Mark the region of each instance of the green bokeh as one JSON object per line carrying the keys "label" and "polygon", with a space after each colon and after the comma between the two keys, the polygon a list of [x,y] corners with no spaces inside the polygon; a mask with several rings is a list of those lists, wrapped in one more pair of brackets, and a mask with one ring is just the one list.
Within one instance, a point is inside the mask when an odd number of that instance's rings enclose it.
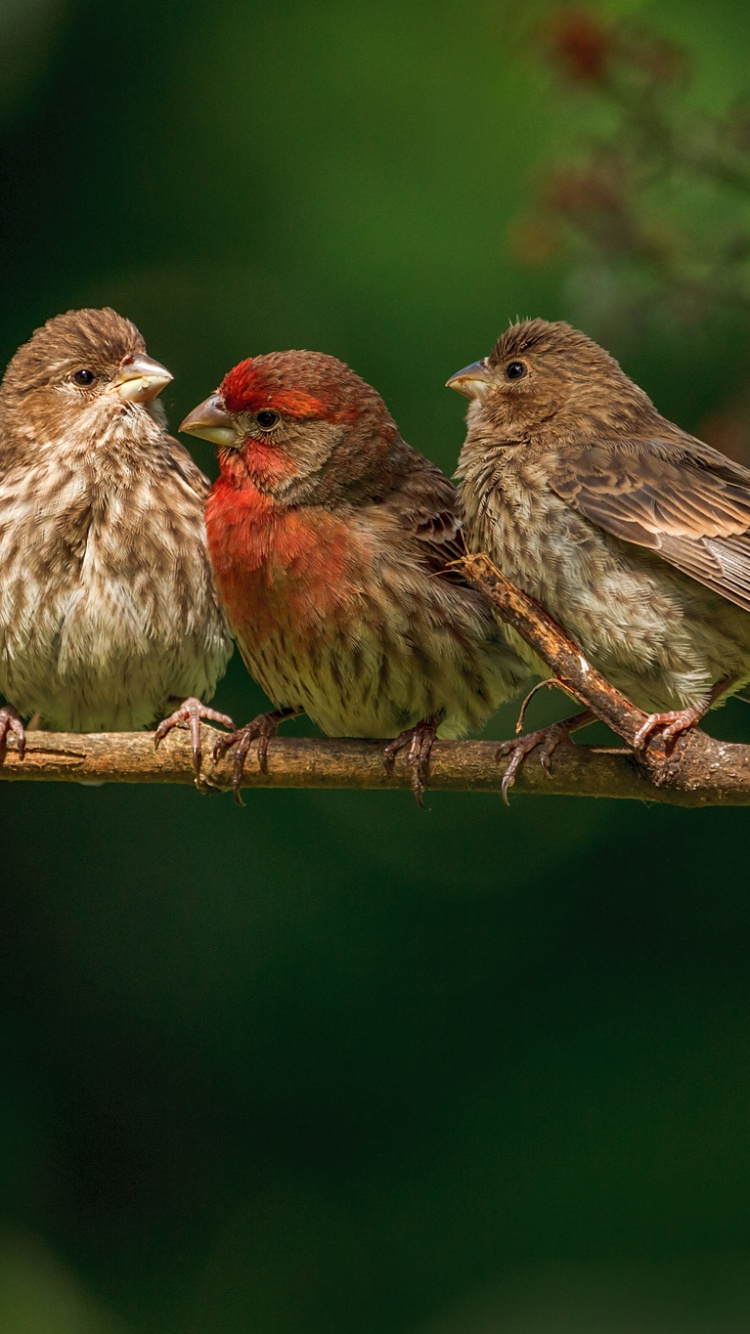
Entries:
{"label": "green bokeh", "polygon": [[[407,794],[252,793],[242,813],[227,799],[179,790],[1,785],[2,947],[0,1332],[15,1334],[94,1334],[99,1331],[207,1334],[493,1334],[497,1331],[743,1330],[750,1324],[750,906],[746,880],[748,817],[744,811],[694,812],[564,800],[432,795],[425,815]],[[513,261],[506,236],[542,162],[568,151],[589,111],[583,100],[563,99],[528,51],[547,5],[404,3],[99,3],[0,3],[0,154],[2,170],[0,353],[5,357],[48,315],[75,305],[112,303],[135,320],[176,379],[165,399],[173,424],[243,355],[308,345],[341,356],[380,388],[409,440],[450,471],[462,439],[461,402],[441,387],[450,372],[482,353],[515,314],[570,315],[564,271],[525,271]],[[663,407],[689,428],[721,401],[750,348],[675,330],[673,340],[615,349]],[[744,3],[607,4],[606,11],[649,17],[695,51],[706,106],[743,87],[750,15]],[[242,719],[263,699],[235,662],[216,702]],[[733,703],[712,726],[750,740],[750,712]],[[508,735],[512,709],[493,722],[492,735]]]}

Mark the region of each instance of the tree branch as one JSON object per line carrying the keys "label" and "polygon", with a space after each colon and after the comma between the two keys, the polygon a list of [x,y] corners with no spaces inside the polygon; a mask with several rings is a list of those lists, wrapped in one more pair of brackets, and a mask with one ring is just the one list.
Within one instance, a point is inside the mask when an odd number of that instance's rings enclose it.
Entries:
{"label": "tree branch", "polygon": [[[637,733],[647,716],[605,679],[585,658],[578,647],[536,601],[510,583],[486,555],[479,553],[460,562],[465,574],[483,590],[496,607],[500,615],[551,668],[555,676],[565,688],[590,709],[628,745],[632,746]],[[747,795],[750,791],[750,746],[717,741],[696,728],[679,738],[671,754],[666,753],[659,732],[655,734],[646,751],[633,762],[652,786],[662,794],[662,799],[674,804],[747,804]],[[686,803],[684,799],[688,795],[705,799]]]}
{"label": "tree branch", "polygon": [[[0,771],[0,779],[95,783],[112,782],[191,785],[194,781],[188,732],[176,728],[155,751],[152,733],[79,734],[28,732],[25,759],[10,747]],[[250,752],[243,782],[243,788],[308,788],[376,790],[411,789],[411,775],[404,756],[398,756],[392,769],[385,770],[382,741],[293,738],[274,738],[269,745],[267,774],[262,773]],[[654,789],[628,752],[562,743],[554,755],[552,772],[548,777],[533,757],[522,766],[513,792],[666,801],[683,805],[750,804],[750,778],[746,790],[725,791],[720,785],[693,792]],[[499,791],[507,760],[496,761],[497,741],[437,741],[431,757],[429,786],[433,790],[460,791]],[[215,765],[207,758],[199,787],[205,791],[226,791],[231,787],[232,753]],[[202,733],[204,756],[208,756],[220,732],[203,724]]]}
{"label": "tree branch", "polygon": [[[520,767],[513,794],[568,795],[644,800],[685,806],[750,805],[750,747],[717,741],[696,730],[677,742],[673,755],[666,756],[657,736],[641,761],[629,750],[561,743],[553,754],[551,772],[547,775],[532,753]],[[28,731],[25,757],[21,759],[12,740],[0,769],[0,779],[35,781],[195,784],[188,732],[178,727],[155,750],[153,733],[77,734]],[[542,608],[510,583],[485,556],[473,556],[462,562],[466,575],[485,590],[500,614],[549,665],[560,683],[607,724],[629,747],[646,716],[601,676]],[[411,774],[404,752],[386,769],[383,741],[273,738],[269,747],[267,773],[262,773],[252,752],[248,757],[242,788],[304,788],[378,790],[411,788]],[[437,741],[429,765],[429,789],[451,791],[498,792],[509,761],[497,758],[497,741]],[[199,788],[204,791],[228,791],[232,784],[232,752],[215,764],[205,757]],[[202,725],[203,756],[210,757],[219,732]]]}

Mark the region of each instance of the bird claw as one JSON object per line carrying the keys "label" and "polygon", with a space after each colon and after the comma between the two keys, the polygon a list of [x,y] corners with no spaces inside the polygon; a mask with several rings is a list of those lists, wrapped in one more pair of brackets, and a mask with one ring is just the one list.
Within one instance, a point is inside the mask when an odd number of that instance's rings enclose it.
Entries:
{"label": "bird claw", "polygon": [[528,755],[539,747],[541,748],[540,761],[542,768],[549,777],[551,770],[551,758],[558,746],[569,737],[571,733],[592,719],[588,711],[552,725],[529,733],[523,737],[503,742],[497,749],[495,759],[499,760],[510,753],[511,757],[504,774],[501,784],[501,795],[505,805],[509,806],[509,790],[514,785],[517,774]]}
{"label": "bird claw", "polygon": [[6,704],[0,708],[0,766],[4,763],[7,751],[8,735],[12,734],[16,737],[18,756],[23,759],[25,753],[26,737],[24,726],[16,709],[11,705]]}
{"label": "bird claw", "polygon": [[414,726],[401,732],[398,737],[386,745],[383,756],[384,762],[387,769],[391,767],[398,752],[408,745],[407,763],[411,770],[411,786],[419,806],[424,809],[423,797],[428,777],[430,753],[436,736],[438,720],[432,716],[421,721]]}
{"label": "bird claw", "polygon": [[200,724],[202,720],[220,723],[234,731],[235,725],[231,717],[208,707],[195,697],[190,697],[182,702],[177,710],[159,723],[154,735],[154,746],[158,749],[160,743],[175,726],[187,726],[190,731],[192,747],[192,763],[196,776],[200,775],[202,759]]}
{"label": "bird claw", "polygon": [[215,764],[228,750],[236,747],[235,752],[232,779],[232,788],[234,799],[237,805],[244,806],[240,790],[244,769],[245,760],[253,741],[257,738],[257,760],[262,773],[267,773],[267,756],[269,741],[276,735],[279,723],[296,715],[299,711],[295,709],[280,709],[261,714],[242,728],[234,730],[231,735],[219,738],[213,748],[212,758]]}
{"label": "bird claw", "polygon": [[703,706],[692,706],[681,710],[674,710],[650,714],[638,730],[633,741],[633,747],[636,752],[643,752],[647,747],[653,735],[658,729],[663,728],[661,738],[667,755],[671,754],[680,736],[697,725],[706,710]]}

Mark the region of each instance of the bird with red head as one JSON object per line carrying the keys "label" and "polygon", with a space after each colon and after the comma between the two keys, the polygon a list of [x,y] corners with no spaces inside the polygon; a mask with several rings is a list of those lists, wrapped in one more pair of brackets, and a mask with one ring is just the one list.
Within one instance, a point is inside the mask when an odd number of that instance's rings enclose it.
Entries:
{"label": "bird with red head", "polygon": [[385,760],[408,743],[414,790],[421,801],[430,746],[436,734],[453,738],[480,726],[528,679],[528,672],[482,594],[449,567],[465,553],[455,488],[436,466],[406,444],[378,392],[331,355],[289,350],[246,359],[227,374],[218,391],[190,413],[180,429],[218,444],[221,473],[206,502],[206,531],[217,590],[248,670],[276,707],[216,747],[235,745],[235,794],[249,746],[258,737],[258,759],[263,766],[269,738],[280,720],[304,712],[328,735],[392,739]]}

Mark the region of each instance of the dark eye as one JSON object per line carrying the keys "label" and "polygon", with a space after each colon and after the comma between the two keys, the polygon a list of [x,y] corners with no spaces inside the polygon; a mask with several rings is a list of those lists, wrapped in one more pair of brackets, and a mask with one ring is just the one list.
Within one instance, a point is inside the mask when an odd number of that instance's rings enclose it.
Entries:
{"label": "dark eye", "polygon": [[507,379],[513,380],[521,378],[527,374],[527,367],[524,362],[517,361],[513,361],[506,366],[505,374]]}
{"label": "dark eye", "polygon": [[279,420],[279,414],[274,411],[269,409],[258,411],[256,418],[258,425],[264,430],[269,430],[273,428]]}
{"label": "dark eye", "polygon": [[95,374],[90,369],[83,368],[76,371],[72,377],[75,383],[81,386],[88,386],[92,384],[96,378]]}

